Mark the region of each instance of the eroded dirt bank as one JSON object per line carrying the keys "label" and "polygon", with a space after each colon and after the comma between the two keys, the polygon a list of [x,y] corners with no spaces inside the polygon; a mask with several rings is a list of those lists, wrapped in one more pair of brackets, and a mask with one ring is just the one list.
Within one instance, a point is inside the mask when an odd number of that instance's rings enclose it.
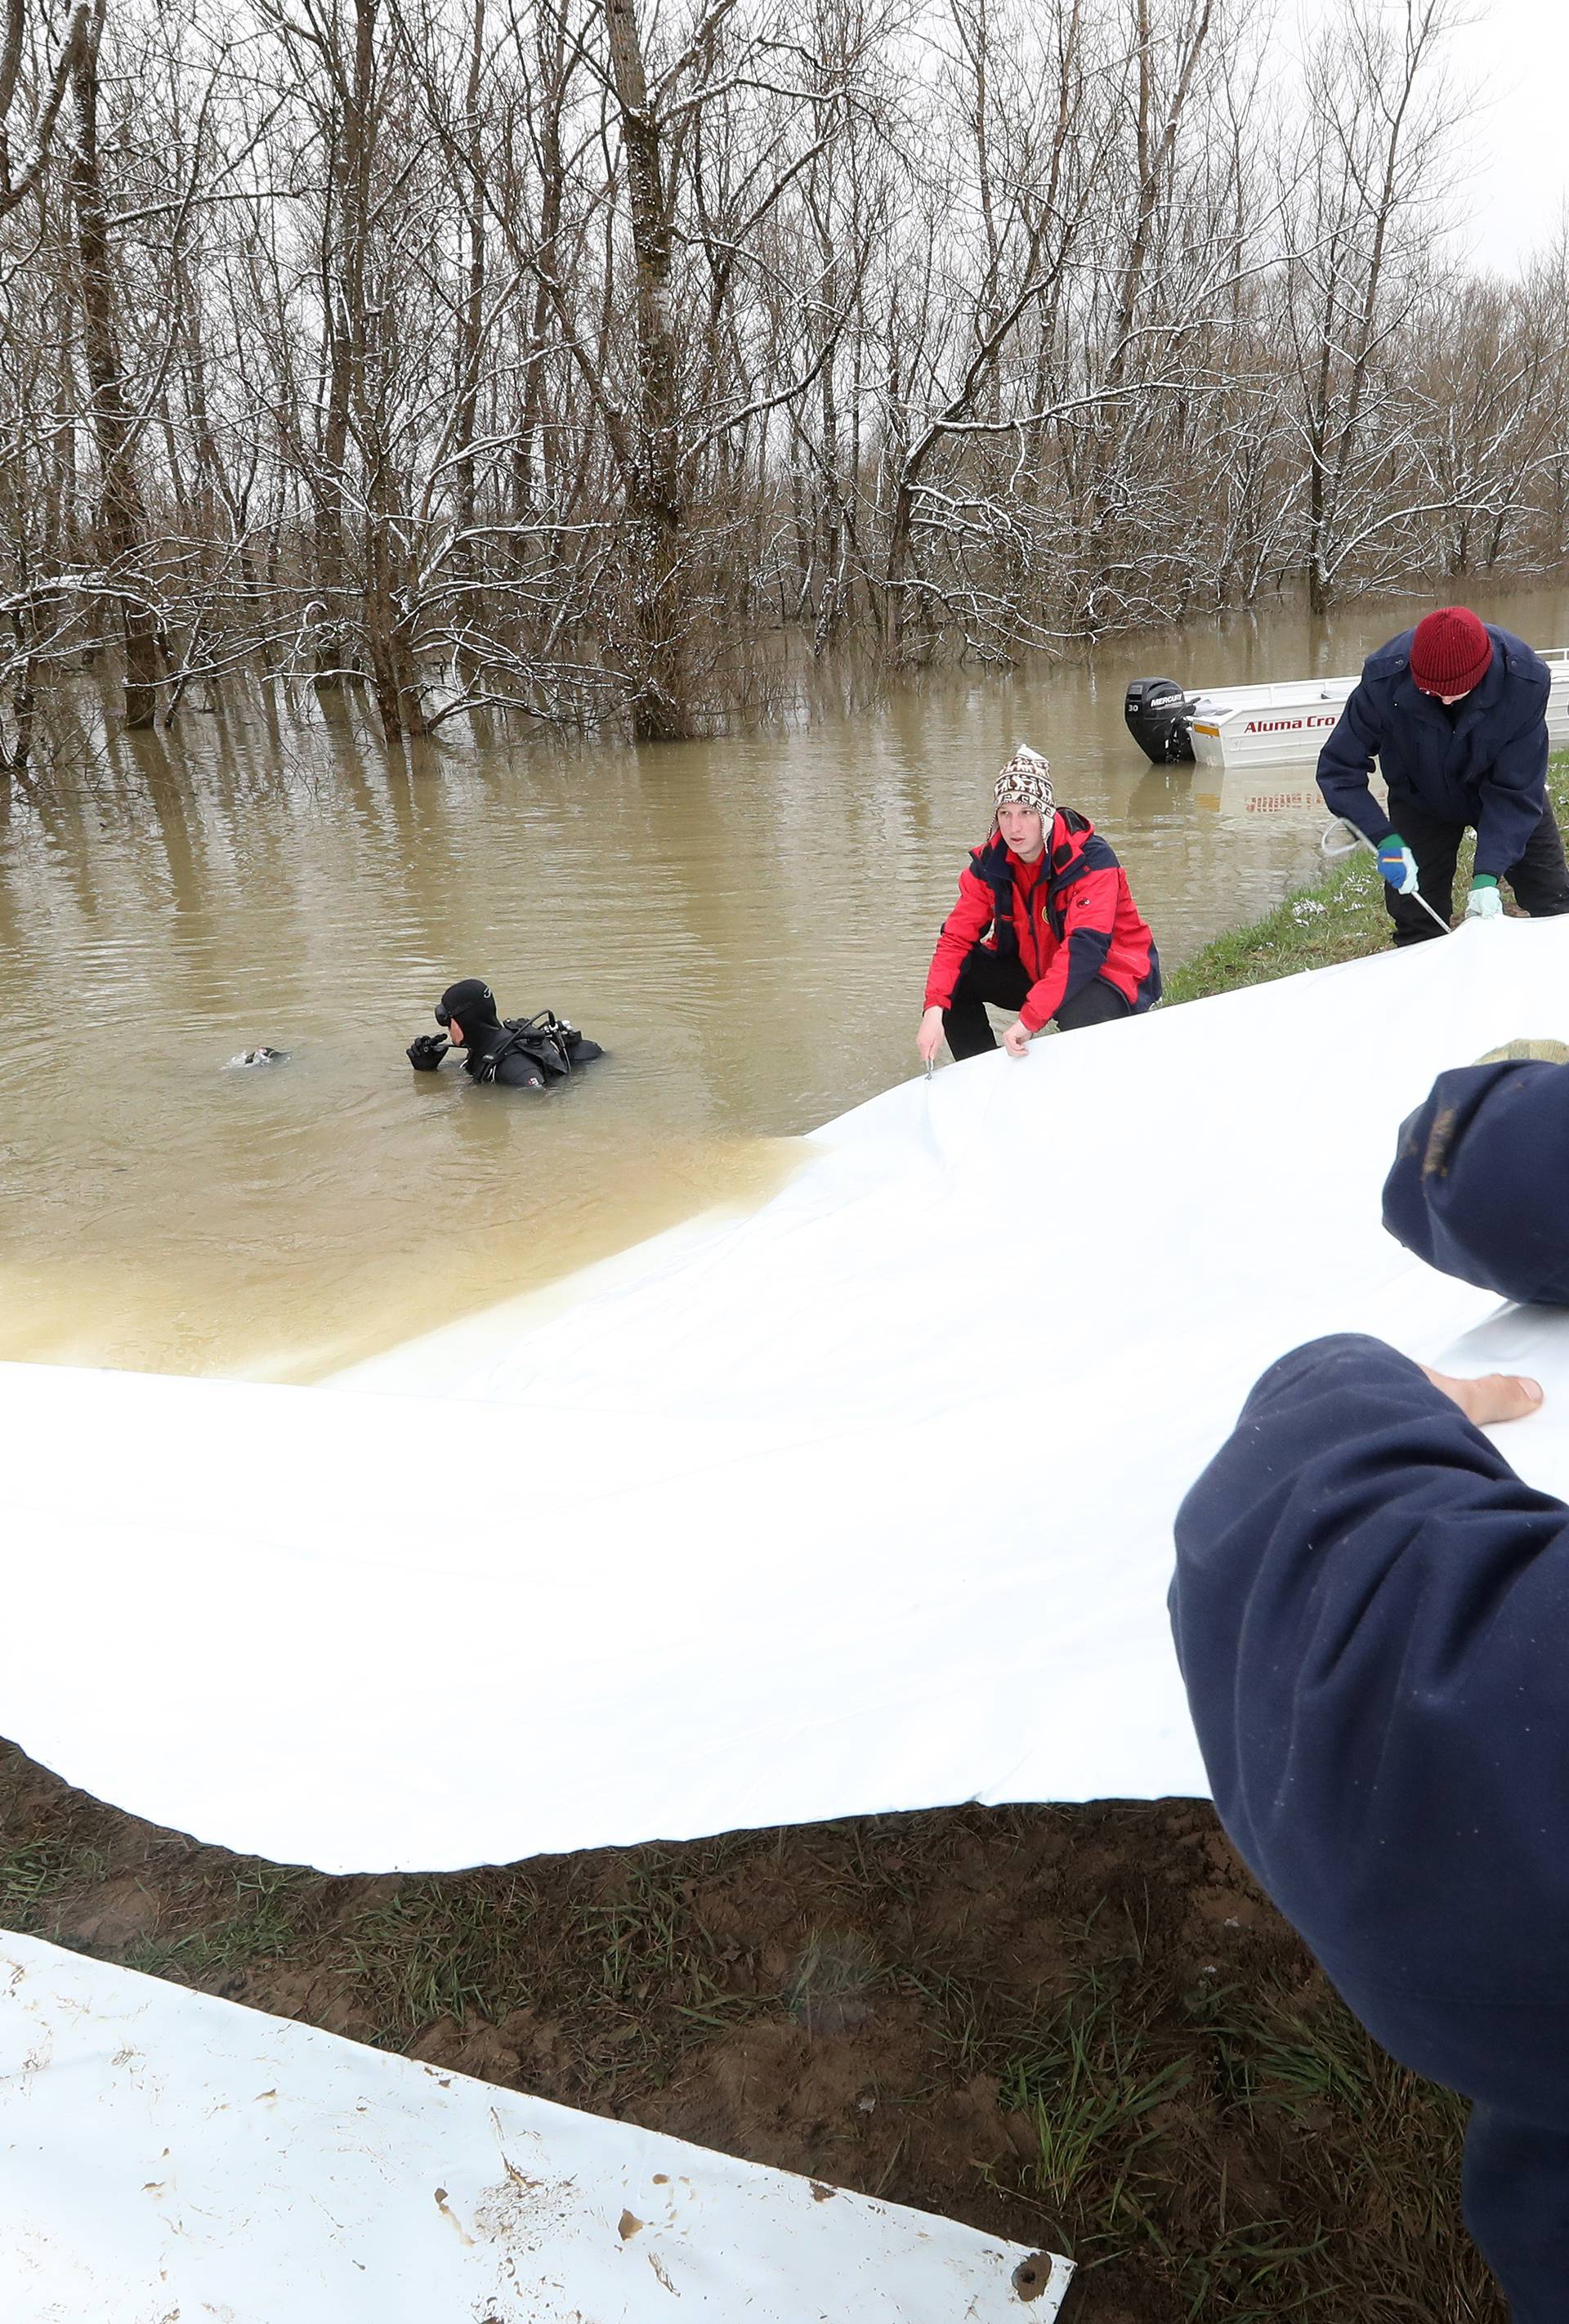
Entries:
{"label": "eroded dirt bank", "polygon": [[1086,2265],[1073,2324],[1163,2324],[1312,2314],[1325,2324],[1502,2324],[1503,2312],[1457,2223],[1459,2107],[1388,2064],[1351,2023],[1291,1933],[1251,1885],[1207,1806],[1195,1802],[927,1812],[576,1856],[454,1876],[334,1878],[227,1855],[107,1809],[0,1746],[0,1922],[78,1950],[473,2074],[1075,2254]]}

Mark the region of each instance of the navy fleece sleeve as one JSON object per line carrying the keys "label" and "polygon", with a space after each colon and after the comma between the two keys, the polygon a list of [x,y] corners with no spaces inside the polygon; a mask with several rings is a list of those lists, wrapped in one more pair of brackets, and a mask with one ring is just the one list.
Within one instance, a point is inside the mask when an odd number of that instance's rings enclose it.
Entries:
{"label": "navy fleece sleeve", "polygon": [[1383,1193],[1383,1224],[1401,1244],[1436,1268],[1515,1301],[1569,1305],[1569,1066],[1518,1061],[1453,1069],[1439,1075],[1424,1104],[1405,1121]]}
{"label": "navy fleece sleeve", "polygon": [[1331,812],[1358,827],[1377,845],[1394,827],[1370,791],[1369,776],[1381,742],[1381,732],[1367,686],[1360,683],[1347,700],[1337,724],[1321,750],[1317,767],[1317,784]]}
{"label": "navy fleece sleeve", "polygon": [[1481,787],[1474,865],[1475,872],[1504,877],[1522,855],[1546,808],[1548,750],[1545,698],[1526,723],[1502,744]]}
{"label": "navy fleece sleeve", "polygon": [[1376,1340],[1342,1334],[1293,1351],[1257,1382],[1232,1434],[1179,1511],[1171,1613],[1179,1662],[1218,1812],[1246,1860],[1335,1977],[1351,1987],[1393,1980],[1504,1998],[1546,1977],[1558,1992],[1569,1935],[1569,1509],[1524,1484],[1487,1439],[1410,1361]]}

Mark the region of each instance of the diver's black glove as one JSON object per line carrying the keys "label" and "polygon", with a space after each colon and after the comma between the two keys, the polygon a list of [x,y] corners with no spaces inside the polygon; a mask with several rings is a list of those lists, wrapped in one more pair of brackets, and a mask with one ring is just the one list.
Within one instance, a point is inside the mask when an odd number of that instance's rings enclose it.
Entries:
{"label": "diver's black glove", "polygon": [[445,1035],[421,1034],[410,1044],[406,1053],[412,1067],[417,1071],[436,1071],[449,1047],[449,1041]]}

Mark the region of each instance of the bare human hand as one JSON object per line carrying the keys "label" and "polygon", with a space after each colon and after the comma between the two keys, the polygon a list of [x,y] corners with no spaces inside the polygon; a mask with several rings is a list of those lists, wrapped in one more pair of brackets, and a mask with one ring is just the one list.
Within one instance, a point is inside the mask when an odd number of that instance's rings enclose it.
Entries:
{"label": "bare human hand", "polygon": [[1544,1399],[1540,1384],[1528,1377],[1494,1373],[1470,1379],[1458,1379],[1422,1367],[1429,1380],[1454,1401],[1474,1425],[1482,1426],[1525,1417],[1538,1408]]}
{"label": "bare human hand", "polygon": [[1009,1055],[1015,1057],[1022,1057],[1027,1054],[1032,1038],[1030,1031],[1023,1024],[1022,1019],[1016,1019],[1004,1033],[1004,1047]]}
{"label": "bare human hand", "polygon": [[929,1065],[933,1062],[944,1038],[942,1009],[933,1005],[924,1011],[918,1028],[917,1047],[922,1059]]}

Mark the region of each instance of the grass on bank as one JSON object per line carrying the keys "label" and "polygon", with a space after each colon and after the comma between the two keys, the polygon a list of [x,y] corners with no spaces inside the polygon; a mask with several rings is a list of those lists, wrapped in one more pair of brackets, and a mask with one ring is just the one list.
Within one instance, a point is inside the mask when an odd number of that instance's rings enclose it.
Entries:
{"label": "grass on bank", "polygon": [[[1242,2324],[1308,2316],[1322,2324],[1503,2324],[1504,2310],[1458,2220],[1460,2104],[1391,2063],[1344,2011],[1293,1935],[1252,1887],[1202,1803],[934,1812],[578,1856],[454,1875],[342,1879],[234,1857],[141,1823],[69,1789],[0,1744],[0,1924],[440,2064],[970,2221],[989,2233],[1069,2252],[1081,2264],[1071,2324]],[[1379,951],[1389,940],[1376,869],[1362,853],[1170,975],[1169,1004]],[[1549,779],[1561,816],[1569,806],[1569,759]]]}

